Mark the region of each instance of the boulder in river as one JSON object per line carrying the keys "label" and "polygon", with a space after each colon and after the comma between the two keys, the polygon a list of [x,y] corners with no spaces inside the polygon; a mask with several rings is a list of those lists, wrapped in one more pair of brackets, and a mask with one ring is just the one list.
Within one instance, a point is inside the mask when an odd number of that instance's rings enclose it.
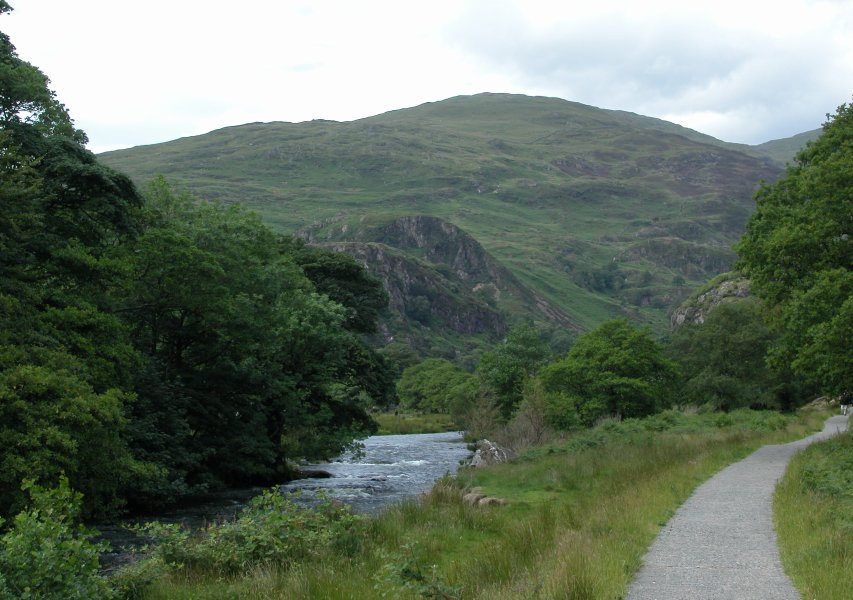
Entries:
{"label": "boulder in river", "polygon": [[295,475],[295,479],[307,479],[312,478],[321,479],[325,479],[334,477],[334,475],[328,471],[317,469],[298,469]]}

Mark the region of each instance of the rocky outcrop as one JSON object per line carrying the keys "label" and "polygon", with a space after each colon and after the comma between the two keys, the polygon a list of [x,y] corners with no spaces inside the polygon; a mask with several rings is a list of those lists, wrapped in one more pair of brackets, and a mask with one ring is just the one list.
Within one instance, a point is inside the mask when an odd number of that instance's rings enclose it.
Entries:
{"label": "rocky outcrop", "polygon": [[713,309],[721,304],[750,296],[750,281],[742,276],[732,273],[727,273],[714,279],[697,293],[688,298],[680,307],[675,310],[671,316],[671,327],[676,328],[685,324],[702,324]]}
{"label": "rocky outcrop", "polygon": [[451,223],[432,216],[414,215],[392,218],[386,221],[358,222],[336,219],[302,230],[301,237],[311,243],[351,255],[382,281],[389,296],[389,314],[379,326],[388,341],[405,341],[425,351],[434,344],[427,339],[436,335],[448,338],[461,335],[487,335],[495,340],[507,332],[506,308],[514,312],[525,311],[528,316],[578,330],[578,325],[561,310],[528,288],[488,253],[475,238]]}
{"label": "rocky outcrop", "polygon": [[476,468],[484,467],[508,462],[515,457],[515,452],[508,448],[502,447],[486,439],[477,442],[477,447],[469,466]]}
{"label": "rocky outcrop", "polygon": [[471,236],[451,223],[435,217],[417,215],[400,217],[379,228],[376,233],[378,241],[396,248],[418,250],[425,260],[431,263],[448,265],[462,281],[475,283],[488,282],[493,283],[498,287],[505,287],[508,273],[494,261],[477,241]]}
{"label": "rocky outcrop", "polygon": [[389,309],[402,320],[415,321],[425,326],[448,329],[459,334],[475,334],[484,333],[496,336],[504,334],[507,328],[503,315],[496,309],[477,297],[458,277],[382,244],[350,242],[329,244],[330,249],[349,254],[365,265],[372,274],[380,279],[389,295]]}

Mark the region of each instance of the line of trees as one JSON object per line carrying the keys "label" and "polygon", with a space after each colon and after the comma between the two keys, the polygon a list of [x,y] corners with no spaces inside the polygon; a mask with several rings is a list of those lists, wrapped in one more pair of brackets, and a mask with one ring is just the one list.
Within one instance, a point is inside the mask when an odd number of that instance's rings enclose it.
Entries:
{"label": "line of trees", "polygon": [[[20,59],[7,36],[0,34],[0,365],[0,514],[13,514],[26,504],[20,481],[26,478],[50,485],[67,475],[71,487],[84,493],[85,515],[110,514],[127,504],[150,507],[220,487],[288,478],[292,459],[331,457],[375,429],[366,408],[393,404],[397,391],[404,408],[453,413],[462,424],[489,409],[503,422],[534,404],[554,428],[588,426],[604,416],[641,417],[683,402],[725,410],[754,405],[791,409],[814,390],[837,394],[851,387],[853,312],[850,238],[853,216],[853,108],[843,104],[824,126],[824,134],[800,153],[784,179],[757,192],[758,207],[739,246],[739,269],[751,279],[756,297],[717,308],[701,326],[682,327],[667,344],[622,319],[611,320],[580,337],[564,356],[555,357],[535,328],[519,326],[469,374],[441,358],[406,367],[395,390],[395,367],[364,343],[388,300],[380,284],[349,257],[315,248],[269,230],[251,211],[207,203],[174,190],[161,178],[140,192],[127,177],[100,164],[39,69]],[[0,0],[0,15],[11,9]]]}
{"label": "line of trees", "polygon": [[452,413],[463,426],[491,408],[502,422],[534,406],[550,427],[564,429],[590,425],[602,417],[641,417],[680,403],[725,411],[749,406],[791,410],[819,394],[838,395],[853,388],[853,240],[853,106],[844,104],[828,119],[821,137],[802,150],[781,181],[762,185],[756,196],[757,210],[748,222],[747,231],[737,246],[739,271],[751,279],[753,296],[722,304],[710,312],[703,323],[679,327],[665,343],[654,339],[649,329],[636,329],[625,319],[610,320],[580,337],[566,354],[554,360],[541,336],[529,325],[513,329],[503,344],[485,354],[474,373],[467,373],[447,361],[432,359],[403,370],[398,387],[401,402],[411,409]]}
{"label": "line of trees", "polygon": [[[22,479],[53,486],[64,473],[73,488],[83,493],[85,515],[107,515],[127,504],[149,507],[225,486],[286,479],[293,459],[330,457],[375,429],[366,408],[394,401],[393,374],[382,357],[363,343],[363,335],[375,331],[377,316],[388,301],[380,283],[348,256],[313,248],[273,232],[253,214],[237,206],[213,205],[174,191],[160,178],[141,193],[126,176],[101,165],[38,69],[19,58],[8,37],[0,33],[0,369],[0,516],[15,513],[25,505]],[[0,14],[11,9],[0,1]]]}

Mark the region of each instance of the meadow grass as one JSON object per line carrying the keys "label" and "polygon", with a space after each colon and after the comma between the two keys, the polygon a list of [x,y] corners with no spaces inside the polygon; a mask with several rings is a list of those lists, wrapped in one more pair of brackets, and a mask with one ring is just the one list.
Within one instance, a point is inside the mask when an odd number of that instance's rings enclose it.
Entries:
{"label": "meadow grass", "polygon": [[[530,449],[512,463],[485,469],[463,469],[456,477],[443,479],[419,501],[401,504],[364,523],[359,550],[348,557],[327,553],[287,569],[268,565],[254,568],[229,579],[201,570],[175,570],[158,578],[143,597],[150,599],[183,598],[303,598],[358,599],[372,598],[591,599],[622,597],[641,563],[641,557],[661,528],[696,486],[726,465],[741,458],[762,444],[789,441],[819,427],[825,415],[813,412],[796,418],[746,411],[725,415],[685,415],[671,411],[649,419],[607,423],[553,444]],[[509,501],[506,506],[471,506],[462,497],[475,486],[487,495]]]}
{"label": "meadow grass", "polygon": [[439,433],[460,430],[449,415],[443,414],[388,413],[373,413],[372,417],[379,426],[378,435],[414,434],[429,433]]}
{"label": "meadow grass", "polygon": [[853,588],[853,435],[849,432],[827,441],[814,444],[794,458],[778,487],[774,499],[774,516],[783,564],[786,572],[805,599],[836,600],[850,599]]}

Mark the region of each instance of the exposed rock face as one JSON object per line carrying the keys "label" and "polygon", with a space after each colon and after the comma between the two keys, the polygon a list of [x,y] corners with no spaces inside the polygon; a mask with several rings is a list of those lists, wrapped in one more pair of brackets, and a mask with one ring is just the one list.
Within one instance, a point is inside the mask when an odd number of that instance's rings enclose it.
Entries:
{"label": "exposed rock face", "polygon": [[471,460],[470,466],[477,468],[498,464],[505,463],[511,460],[515,457],[515,453],[510,449],[502,447],[486,439],[477,442],[477,448]]}
{"label": "exposed rock face", "polygon": [[385,222],[364,224],[332,220],[302,231],[300,235],[309,242],[351,255],[382,281],[389,296],[389,315],[379,326],[387,341],[404,341],[428,351],[427,331],[434,335],[449,337],[456,335],[486,335],[497,341],[508,329],[504,308],[511,305],[516,312],[520,308],[536,319],[549,321],[566,328],[578,330],[579,326],[562,311],[528,288],[488,253],[476,239],[453,224],[435,217],[416,215],[393,218]]}
{"label": "exposed rock face", "polygon": [[675,328],[685,324],[702,324],[707,317],[708,313],[721,304],[750,296],[750,281],[738,275],[728,274],[720,280],[713,281],[696,296],[690,298],[674,311],[671,317],[671,326]]}
{"label": "exposed rock face", "polygon": [[435,217],[418,215],[397,218],[378,230],[376,241],[401,249],[417,249],[423,251],[423,258],[431,263],[448,265],[461,280],[468,282],[493,282],[499,287],[504,287],[509,274],[492,259],[479,243],[471,236],[451,223]]}
{"label": "exposed rock face", "polygon": [[[449,329],[457,333],[489,333],[497,336],[506,332],[506,323],[499,311],[476,297],[451,274],[444,273],[434,268],[383,244],[351,242],[329,244],[333,250],[349,254],[364,264],[372,274],[380,279],[389,295],[389,309],[400,315],[408,315],[416,320]],[[416,301],[419,297],[424,300],[423,307],[416,313]]]}

